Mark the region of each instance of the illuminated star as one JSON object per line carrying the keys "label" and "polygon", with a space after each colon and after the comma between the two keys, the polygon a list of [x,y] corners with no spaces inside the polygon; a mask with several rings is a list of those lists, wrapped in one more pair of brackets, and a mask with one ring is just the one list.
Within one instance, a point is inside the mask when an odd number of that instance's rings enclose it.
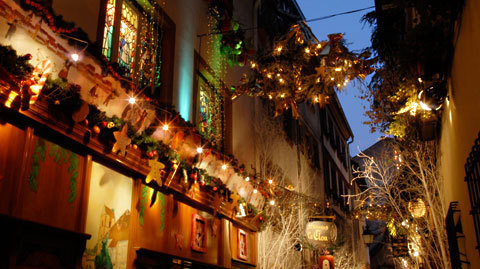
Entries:
{"label": "illuminated star", "polygon": [[162,170],[166,167],[165,166],[163,163],[159,162],[156,160],[148,160],[150,169],[149,173],[146,178],[146,180],[145,180],[147,184],[152,180],[156,180],[159,185],[161,186],[162,184],[162,179],[161,181],[162,176],[165,172]]}
{"label": "illuminated star", "polygon": [[116,153],[120,150],[122,156],[125,156],[126,152],[126,147],[131,144],[131,140],[128,136],[127,133],[128,129],[127,124],[125,124],[122,129],[121,131],[117,131],[113,132],[116,141],[112,148],[112,153]]}

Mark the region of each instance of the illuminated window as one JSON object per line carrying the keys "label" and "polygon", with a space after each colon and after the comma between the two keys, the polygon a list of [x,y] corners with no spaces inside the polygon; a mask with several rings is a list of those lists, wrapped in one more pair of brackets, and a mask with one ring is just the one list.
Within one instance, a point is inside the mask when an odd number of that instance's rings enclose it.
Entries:
{"label": "illuminated window", "polygon": [[108,0],[106,10],[106,14],[104,32],[103,39],[102,54],[109,60],[111,60],[112,43],[113,37],[114,26],[115,16],[115,0]]}
{"label": "illuminated window", "polygon": [[124,67],[127,71],[127,76],[132,78],[132,72],[134,69],[134,64],[137,33],[138,21],[138,16],[134,10],[130,6],[124,2],[122,5],[122,13],[120,26],[119,41],[119,48],[118,61],[120,66]]}
{"label": "illuminated window", "polygon": [[133,80],[140,89],[146,86],[158,86],[160,77],[160,61],[159,45],[161,32],[159,26],[154,19],[156,14],[150,1],[107,0],[105,15],[105,22],[103,36],[102,53],[109,61],[118,63],[124,76]]}
{"label": "illuminated window", "polygon": [[201,134],[206,138],[214,142],[218,146],[222,147],[223,137],[223,125],[222,104],[222,100],[220,95],[216,89],[210,85],[202,75],[199,75],[198,84],[199,82],[199,120],[198,127]]}

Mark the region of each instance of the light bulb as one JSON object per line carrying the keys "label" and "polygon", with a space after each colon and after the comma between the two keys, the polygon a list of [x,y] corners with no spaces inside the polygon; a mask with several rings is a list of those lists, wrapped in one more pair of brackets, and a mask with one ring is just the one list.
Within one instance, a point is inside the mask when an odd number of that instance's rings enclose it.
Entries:
{"label": "light bulb", "polygon": [[130,97],[128,101],[130,104],[135,104],[136,100],[135,97]]}
{"label": "light bulb", "polygon": [[274,200],[270,200],[270,205],[273,205],[271,206],[275,205],[275,201]]}
{"label": "light bulb", "polygon": [[253,192],[255,194],[258,192],[257,189],[254,189]]}
{"label": "light bulb", "polygon": [[169,129],[169,128],[168,124],[164,124],[162,128],[164,131],[168,131]]}
{"label": "light bulb", "polygon": [[268,183],[271,184],[273,183],[273,180],[271,179],[269,179]]}
{"label": "light bulb", "polygon": [[79,55],[76,53],[72,53],[71,55],[71,59],[75,62],[77,62],[79,59]]}
{"label": "light bulb", "polygon": [[221,168],[223,169],[221,170],[226,170],[227,168],[227,164],[223,164]]}
{"label": "light bulb", "polygon": [[198,147],[196,150],[198,154],[201,154],[203,152],[203,148],[202,147]]}
{"label": "light bulb", "polygon": [[246,182],[247,180],[247,182],[251,179],[247,176],[245,179]]}

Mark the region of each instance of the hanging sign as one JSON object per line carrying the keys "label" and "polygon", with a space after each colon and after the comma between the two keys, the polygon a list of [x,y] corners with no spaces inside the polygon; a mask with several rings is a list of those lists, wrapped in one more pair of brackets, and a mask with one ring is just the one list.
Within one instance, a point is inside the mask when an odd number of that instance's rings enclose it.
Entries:
{"label": "hanging sign", "polygon": [[332,222],[322,221],[312,221],[307,224],[306,230],[306,234],[307,238],[311,243],[325,246],[331,244],[335,242],[337,237],[337,229],[336,225]]}

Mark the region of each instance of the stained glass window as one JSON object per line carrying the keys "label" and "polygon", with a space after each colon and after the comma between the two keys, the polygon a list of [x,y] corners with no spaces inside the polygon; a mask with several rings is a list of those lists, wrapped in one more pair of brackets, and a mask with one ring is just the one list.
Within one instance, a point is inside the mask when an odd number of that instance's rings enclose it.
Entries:
{"label": "stained glass window", "polygon": [[223,130],[222,97],[215,88],[210,85],[202,75],[199,75],[198,83],[199,89],[199,123],[198,128],[201,134],[212,142],[218,147],[221,148],[223,145]]}
{"label": "stained glass window", "polygon": [[115,15],[115,0],[108,0],[106,10],[106,14],[104,32],[102,51],[103,55],[109,60],[111,60],[112,44],[114,27]]}
{"label": "stained glass window", "polygon": [[139,59],[139,64],[138,66],[139,70],[138,74],[139,84],[139,88],[143,88],[146,86],[152,86],[152,84],[156,84],[156,67],[157,57],[154,57],[159,53],[158,48],[158,32],[156,28],[153,23],[150,23],[145,19],[141,27]]}
{"label": "stained glass window", "polygon": [[138,16],[134,9],[124,2],[122,4],[122,12],[120,25],[119,44],[119,50],[118,61],[120,66],[126,68],[128,77],[133,77],[134,62],[138,22]]}

